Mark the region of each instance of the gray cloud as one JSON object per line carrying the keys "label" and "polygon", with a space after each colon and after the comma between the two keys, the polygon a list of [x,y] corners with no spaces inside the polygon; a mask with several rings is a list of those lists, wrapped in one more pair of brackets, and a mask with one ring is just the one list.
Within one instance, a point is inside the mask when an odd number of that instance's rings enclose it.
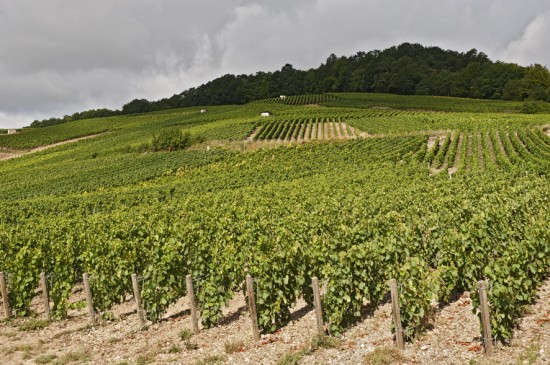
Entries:
{"label": "gray cloud", "polygon": [[453,0],[301,0],[214,0],[192,1],[162,0],[97,0],[92,2],[79,0],[0,0],[0,127],[28,125],[33,119],[61,115],[90,108],[104,107],[117,108],[133,98],[156,99],[174,94],[226,73],[251,73],[261,70],[275,70],[288,62],[299,68],[315,67],[331,53],[346,54],[383,48],[405,42],[416,42],[464,51],[474,48],[487,53],[491,57],[526,65],[533,63],[550,64],[550,50],[543,40],[550,32],[550,5],[547,0],[467,0],[458,2]]}

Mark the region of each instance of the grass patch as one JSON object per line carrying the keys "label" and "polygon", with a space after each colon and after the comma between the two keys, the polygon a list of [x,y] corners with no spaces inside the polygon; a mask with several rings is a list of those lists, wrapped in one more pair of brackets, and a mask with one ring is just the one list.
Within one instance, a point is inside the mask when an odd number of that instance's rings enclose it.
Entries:
{"label": "grass patch", "polygon": [[532,343],[524,352],[520,354],[517,360],[516,364],[520,365],[523,364],[529,364],[527,365],[535,364],[538,358],[540,349],[540,346],[538,342],[539,341]]}
{"label": "grass patch", "polygon": [[199,348],[198,344],[189,340],[185,340],[187,341],[184,341],[184,345],[185,349],[189,351],[192,350],[197,350]]}
{"label": "grass patch", "polygon": [[51,354],[47,354],[49,355],[42,355],[35,358],[35,363],[40,364],[47,364],[53,362],[56,358],[57,360],[57,355]]}
{"label": "grass patch", "polygon": [[151,363],[155,360],[155,356],[154,355],[149,353],[150,354],[147,354],[139,355],[136,360],[136,365],[145,365]]}
{"label": "grass patch", "polygon": [[318,349],[319,348],[336,348],[341,346],[341,340],[337,338],[324,335],[317,335],[312,338],[310,346],[310,351],[314,351]]}
{"label": "grass patch", "polygon": [[19,325],[19,330],[24,331],[33,331],[45,328],[49,325],[49,321],[36,319],[33,318],[26,321]]}
{"label": "grass patch", "polygon": [[225,353],[230,354],[241,351],[244,349],[245,345],[244,341],[240,340],[236,340],[238,341],[229,341],[224,343]]}
{"label": "grass patch", "polygon": [[19,345],[14,345],[4,350],[4,354],[7,355],[17,352],[21,351],[24,352],[30,352],[28,351],[32,350],[32,346],[24,344],[17,344]]}
{"label": "grass patch", "polygon": [[279,361],[277,361],[276,365],[297,365],[306,354],[303,349],[302,351],[292,353],[288,353],[283,356]]}
{"label": "grass patch", "polygon": [[180,339],[184,341],[188,340],[193,336],[193,332],[191,330],[187,329],[182,329],[179,333],[179,335]]}
{"label": "grass patch", "polygon": [[215,355],[211,355],[204,358],[195,362],[195,365],[218,365],[222,364],[226,360],[225,356]]}
{"label": "grass patch", "polygon": [[175,345],[173,345],[168,349],[168,353],[172,353],[172,354],[176,353],[180,353],[181,352],[181,348],[178,346],[174,344]]}
{"label": "grass patch", "polygon": [[311,354],[316,351],[320,348],[338,348],[341,344],[341,340],[337,338],[324,335],[316,335],[301,349],[297,351],[286,353],[275,365],[295,365],[299,363],[304,356]]}
{"label": "grass patch", "polygon": [[379,347],[370,353],[365,356],[364,361],[365,365],[388,365],[393,364],[397,362],[401,362],[406,360],[406,359],[400,350],[395,347],[383,346],[385,347]]}
{"label": "grass patch", "polygon": [[110,337],[107,341],[107,343],[112,344],[114,344],[122,341],[122,339],[117,337]]}
{"label": "grass patch", "polygon": [[85,362],[90,360],[89,352],[85,351],[79,351],[75,352],[70,352],[62,356],[53,363],[56,365],[62,365],[67,364],[73,362]]}

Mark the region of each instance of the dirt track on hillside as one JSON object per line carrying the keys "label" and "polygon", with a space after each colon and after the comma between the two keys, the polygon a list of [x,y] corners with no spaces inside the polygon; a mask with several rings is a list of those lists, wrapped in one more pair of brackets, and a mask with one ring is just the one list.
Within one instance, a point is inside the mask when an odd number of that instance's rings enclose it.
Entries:
{"label": "dirt track on hillside", "polygon": [[7,160],[19,157],[38,152],[51,148],[66,144],[77,142],[83,140],[93,138],[106,133],[98,133],[100,134],[95,134],[63,141],[48,145],[38,147],[28,150],[19,150],[3,149],[5,150],[0,149],[0,161]]}

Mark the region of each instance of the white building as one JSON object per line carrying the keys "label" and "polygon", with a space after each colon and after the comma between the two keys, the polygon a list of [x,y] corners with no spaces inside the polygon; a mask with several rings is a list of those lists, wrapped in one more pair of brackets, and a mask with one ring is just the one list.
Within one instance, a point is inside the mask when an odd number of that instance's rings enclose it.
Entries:
{"label": "white building", "polygon": [[262,112],[261,115],[261,117],[268,117],[272,115],[272,113],[268,112]]}
{"label": "white building", "polygon": [[282,100],[286,99],[286,95],[280,95],[280,99]]}
{"label": "white building", "polygon": [[206,113],[207,111],[207,109],[202,109],[201,108],[200,113]]}
{"label": "white building", "polygon": [[8,129],[7,134],[16,134],[17,132],[17,130],[15,129]]}

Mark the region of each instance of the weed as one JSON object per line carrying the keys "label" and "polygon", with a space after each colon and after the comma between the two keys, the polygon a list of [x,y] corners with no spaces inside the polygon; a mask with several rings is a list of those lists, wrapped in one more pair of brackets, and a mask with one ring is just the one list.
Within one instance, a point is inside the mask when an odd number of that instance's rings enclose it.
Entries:
{"label": "weed", "polygon": [[145,365],[150,363],[154,361],[155,357],[153,354],[145,354],[143,355],[139,355],[136,360],[136,365]]}
{"label": "weed", "polygon": [[392,364],[396,362],[401,362],[406,360],[401,351],[395,347],[384,346],[386,347],[378,347],[373,351],[365,356],[364,361],[366,365],[387,365]]}
{"label": "weed", "polygon": [[297,365],[304,356],[306,355],[307,351],[303,350],[302,351],[289,353],[285,354],[276,364],[277,365]]}
{"label": "weed", "polygon": [[298,351],[294,352],[290,352],[284,355],[275,365],[293,365],[298,364],[303,357],[310,354],[314,352],[320,348],[335,348],[341,346],[341,340],[336,338],[324,335],[316,335],[310,340],[304,348]]}
{"label": "weed", "polygon": [[90,360],[89,352],[85,351],[80,351],[76,352],[70,352],[64,355],[57,360],[56,360],[54,364],[57,365],[64,365],[73,362],[85,362],[89,360]]}
{"label": "weed", "polygon": [[227,354],[231,354],[240,351],[242,351],[245,346],[244,341],[240,340],[238,340],[236,341],[225,342],[224,345],[225,351]]}
{"label": "weed", "polygon": [[337,338],[324,335],[317,335],[312,338],[311,343],[311,351],[315,351],[319,348],[335,348],[340,347],[341,343],[341,340]]}
{"label": "weed", "polygon": [[190,339],[193,335],[192,331],[188,329],[182,329],[179,334],[181,340],[185,341]]}
{"label": "weed", "polygon": [[218,365],[222,364],[226,359],[225,356],[216,355],[212,355],[207,357],[196,362],[195,365]]}
{"label": "weed", "polygon": [[522,353],[519,356],[516,363],[519,365],[522,364],[535,364],[538,357],[539,356],[540,346],[537,341],[533,343]]}
{"label": "weed", "polygon": [[187,340],[184,342],[184,346],[186,350],[195,350],[199,348],[198,344],[189,340]]}
{"label": "weed", "polygon": [[19,330],[24,331],[32,331],[42,329],[48,326],[49,322],[44,320],[40,320],[32,318],[27,321],[23,322],[20,326],[19,324]]}
{"label": "weed", "polygon": [[175,345],[173,345],[169,348],[168,353],[179,353],[181,352],[181,348],[178,346],[174,344]]}
{"label": "weed", "polygon": [[53,354],[49,354],[47,355],[42,355],[35,358],[35,362],[38,364],[47,364],[52,362],[53,360],[57,359],[57,356]]}
{"label": "weed", "polygon": [[33,348],[29,345],[21,344],[17,345],[14,345],[8,348],[4,351],[4,354],[7,355],[20,351],[28,352]]}

